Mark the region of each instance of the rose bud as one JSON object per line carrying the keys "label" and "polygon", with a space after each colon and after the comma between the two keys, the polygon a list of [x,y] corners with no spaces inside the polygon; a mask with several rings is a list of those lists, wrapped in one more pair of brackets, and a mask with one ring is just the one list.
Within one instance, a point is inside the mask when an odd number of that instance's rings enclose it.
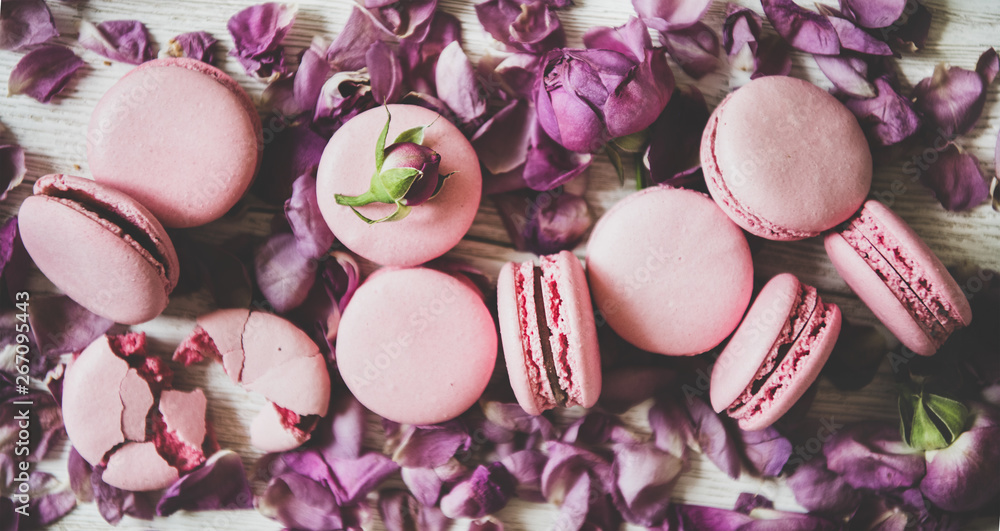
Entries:
{"label": "rose bud", "polygon": [[1000,447],[997,443],[1000,438],[1000,411],[993,407],[974,403],[970,408],[973,420],[970,428],[959,436],[951,445],[940,450],[926,452],[927,469],[925,475],[919,486],[925,497],[935,505],[947,511],[970,511],[983,506],[995,498],[1000,491],[1000,483],[995,475],[1000,467]]}
{"label": "rose bud", "polygon": [[405,206],[417,206],[429,200],[435,193],[439,184],[442,180],[438,172],[441,156],[430,148],[411,142],[394,143],[385,149],[386,157],[383,166],[383,170],[394,168],[412,168],[420,171],[401,201]]}

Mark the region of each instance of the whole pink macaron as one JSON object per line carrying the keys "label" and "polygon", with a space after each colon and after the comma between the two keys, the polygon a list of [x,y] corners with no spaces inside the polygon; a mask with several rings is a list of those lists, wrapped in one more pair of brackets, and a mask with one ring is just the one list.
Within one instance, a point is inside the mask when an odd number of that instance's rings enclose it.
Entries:
{"label": "whole pink macaron", "polygon": [[555,407],[593,406],[601,391],[601,364],[596,329],[589,291],[584,270],[578,258],[567,250],[558,254],[540,257],[540,264],[508,262],[500,271],[497,286],[499,325],[510,383],[518,402],[527,413],[534,415]]}
{"label": "whole pink macaron", "polygon": [[833,350],[841,328],[841,312],[835,304],[823,302],[813,287],[803,284],[793,275],[785,273],[775,277],[765,285],[714,365],[711,377],[710,392],[711,403],[717,412],[725,411],[738,421],[740,427],[747,430],[759,430],[769,426],[787,412],[815,381]]}
{"label": "whole pink macaron", "polygon": [[190,58],[164,58],[143,63],[118,81],[101,99],[92,114],[87,135],[87,150],[91,173],[97,181],[125,192],[144,204],[166,227],[179,228],[201,225],[217,219],[236,204],[250,186],[262,157],[262,130],[259,117],[251,99],[233,79],[215,67]]}
{"label": "whole pink macaron", "polygon": [[728,96],[714,111],[704,132],[701,145],[701,161],[709,191],[721,208],[738,224],[750,233],[772,240],[797,240],[816,236],[849,218],[866,198],[872,182],[872,158],[865,135],[853,114],[827,92],[803,80],[784,76],[766,76],[752,81]]}
{"label": "whole pink macaron", "polygon": [[602,317],[623,339],[644,350],[669,355],[695,355],[713,349],[736,328],[750,300],[753,286],[753,267],[748,243],[742,231],[705,195],[694,191],[656,186],[628,196],[603,215],[593,230],[587,248],[587,273],[594,302]]}
{"label": "whole pink macaron", "polygon": [[63,386],[62,413],[68,437],[81,457],[93,466],[107,466],[102,479],[112,486],[133,491],[157,490],[167,487],[182,475],[198,467],[218,448],[208,429],[205,418],[207,403],[204,393],[199,389],[189,392],[170,389],[172,374],[160,358],[146,354],[144,334],[131,333],[123,335],[106,335],[99,338],[77,355],[67,367]]}
{"label": "whole pink macaron", "polygon": [[383,269],[370,276],[358,289],[343,313],[338,330],[336,355],[338,368],[348,388],[362,404],[380,416],[404,424],[433,424],[455,418],[477,402],[485,388],[496,364],[497,336],[493,319],[480,294],[466,283],[440,271],[424,268]]}
{"label": "whole pink macaron", "polygon": [[326,362],[316,345],[307,334],[285,319],[265,312],[242,309],[223,309],[199,316],[194,332],[175,350],[174,359],[187,365],[209,358],[219,361],[234,383],[240,383],[246,391],[259,393],[269,401],[251,424],[250,442],[255,447],[268,453],[294,449],[309,439],[318,419],[327,413],[330,394],[330,380]]}
{"label": "whole pink macaron", "polygon": [[24,200],[18,213],[18,226],[25,248],[41,272],[70,298],[94,313],[120,323],[137,324],[153,319],[167,307],[169,295],[177,283],[180,269],[176,252],[166,231],[149,211],[128,195],[83,178],[64,175],[46,175],[35,182],[33,195]]}
{"label": "whole pink macaron", "polygon": [[[375,145],[387,119],[386,108],[372,109],[353,118],[336,132],[325,149],[318,169],[317,180],[318,203],[323,217],[338,240],[354,253],[379,264],[397,266],[412,266],[421,264],[440,256],[455,246],[470,228],[479,205],[482,191],[482,178],[478,158],[470,143],[456,127],[433,111],[413,105],[388,105],[391,118],[386,147],[402,132],[415,127],[427,126],[422,144],[440,155],[439,174],[444,175],[451,173],[436,196],[415,208],[402,220],[369,225],[358,217],[349,207],[336,203],[336,194],[352,196],[360,195],[369,189],[375,169]],[[393,213],[394,205],[377,203],[358,207],[359,212],[373,220]]]}
{"label": "whole pink macaron", "polygon": [[869,199],[858,213],[836,232],[829,233],[824,240],[827,253],[840,275],[888,329],[908,348],[921,355],[933,355],[953,331],[968,325],[972,318],[971,306],[959,286],[938,258],[908,224],[880,202]]}

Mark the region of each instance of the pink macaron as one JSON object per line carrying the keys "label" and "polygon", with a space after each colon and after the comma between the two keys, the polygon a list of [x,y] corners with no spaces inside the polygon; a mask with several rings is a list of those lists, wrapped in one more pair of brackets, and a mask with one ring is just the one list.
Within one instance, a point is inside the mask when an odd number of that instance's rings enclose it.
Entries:
{"label": "pink macaron", "polygon": [[813,287],[803,284],[793,275],[785,273],[775,277],[765,285],[714,365],[710,385],[710,400],[716,412],[726,411],[744,430],[758,430],[769,426],[787,412],[815,381],[834,348],[841,326],[841,312],[835,304],[823,302]]}
{"label": "pink macaron", "polygon": [[881,321],[906,347],[921,355],[933,355],[953,331],[968,325],[972,318],[971,308],[961,289],[938,258],[908,224],[878,201],[868,200],[862,209],[836,232],[832,232],[824,238],[827,253],[840,275]]}
{"label": "pink macaron", "polygon": [[330,379],[325,360],[315,343],[302,331],[285,319],[265,312],[243,309],[223,309],[198,317],[194,332],[175,350],[174,359],[189,364],[208,358],[220,361],[233,382],[241,384],[246,391],[259,393],[269,401],[251,424],[250,442],[254,447],[267,452],[288,451],[308,440],[319,418],[326,415],[330,396]]}
{"label": "pink macaron", "polygon": [[601,387],[601,366],[595,322],[585,274],[579,259],[566,250],[558,254],[540,257],[540,262],[506,263],[500,271],[497,285],[499,326],[511,386],[519,403],[527,413],[534,415],[555,407],[593,406],[599,396]]}
{"label": "pink macaron", "polygon": [[364,406],[387,419],[406,424],[434,424],[455,418],[477,402],[485,388],[496,364],[497,336],[493,319],[479,292],[466,283],[440,271],[424,268],[383,269],[370,276],[357,290],[343,313],[338,330],[336,354],[339,371],[349,389]]}
{"label": "pink macaron", "polygon": [[784,76],[769,76],[756,79],[728,96],[714,111],[704,132],[701,145],[701,161],[709,191],[721,208],[738,224],[750,233],[772,240],[797,240],[816,236],[849,218],[866,198],[872,179],[872,158],[866,138],[854,115],[827,92],[803,80]]}
{"label": "pink macaron", "polygon": [[120,323],[137,324],[153,319],[167,307],[169,294],[177,284],[179,272],[178,258],[169,236],[154,216],[138,202],[123,193],[83,178],[63,175],[46,175],[35,182],[33,195],[24,200],[18,213],[18,226],[25,248],[41,272],[70,298],[94,313]]}
{"label": "pink macaron", "polygon": [[184,474],[200,466],[218,447],[206,424],[206,397],[200,389],[187,392],[170,389],[172,375],[162,359],[146,354],[144,334],[130,333],[123,335],[104,335],[80,352],[67,367],[63,386],[62,413],[68,437],[79,454],[90,464],[107,466],[101,479],[112,486],[131,491],[147,491],[165,488]]}
{"label": "pink macaron", "polygon": [[233,79],[217,68],[191,58],[166,58],[146,62],[129,72],[104,95],[94,109],[87,132],[87,153],[91,172],[97,181],[125,192],[143,204],[167,227],[177,228],[201,225],[217,219],[236,204],[250,186],[262,158],[262,128],[255,106],[247,94]]}
{"label": "pink macaron", "polygon": [[749,246],[744,234],[709,197],[695,191],[656,186],[628,196],[604,214],[593,229],[587,248],[587,273],[594,302],[603,319],[625,340],[644,350],[669,355],[696,355],[710,350],[722,341],[736,328],[750,300],[753,287],[753,268]]}
{"label": "pink macaron", "polygon": [[[353,118],[336,132],[325,149],[318,169],[317,182],[318,203],[323,217],[338,240],[354,253],[379,264],[397,266],[419,265],[442,255],[456,245],[470,228],[479,206],[482,190],[482,177],[477,154],[460,130],[433,111],[413,105],[389,105],[391,120],[386,145],[390,145],[401,132],[418,126],[427,126],[422,144],[440,154],[439,174],[444,175],[451,173],[438,194],[427,202],[417,206],[402,220],[369,225],[358,217],[348,206],[338,204],[335,199],[336,194],[355,196],[367,192],[375,169],[375,145],[387,119],[386,108],[372,109]],[[357,208],[360,212],[373,220],[393,213],[393,205],[377,203]]]}

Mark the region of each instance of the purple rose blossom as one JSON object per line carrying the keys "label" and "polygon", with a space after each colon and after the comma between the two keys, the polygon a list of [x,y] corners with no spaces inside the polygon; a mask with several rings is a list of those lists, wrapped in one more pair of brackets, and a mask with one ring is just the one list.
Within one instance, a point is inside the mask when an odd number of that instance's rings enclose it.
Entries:
{"label": "purple rose blossom", "polygon": [[215,55],[213,49],[218,41],[208,33],[203,31],[199,31],[180,34],[169,41],[168,46],[168,54],[173,57],[187,57],[199,60],[208,64],[212,64],[215,60]]}
{"label": "purple rose blossom", "polygon": [[43,43],[59,35],[51,13],[44,0],[5,0],[0,7],[0,50],[18,50],[31,46]]}
{"label": "purple rose blossom", "polygon": [[227,27],[234,41],[234,47],[230,52],[241,64],[248,75],[264,80],[272,80],[286,72],[284,61],[283,48],[280,44],[294,23],[297,11],[296,6],[276,3],[265,3],[245,8],[229,19]]}
{"label": "purple rose blossom", "polygon": [[68,48],[56,45],[44,45],[24,55],[11,72],[8,83],[8,95],[25,94],[42,103],[49,103],[54,96],[63,90],[75,72],[86,63]]}
{"label": "purple rose blossom", "polygon": [[95,25],[87,21],[81,21],[79,40],[80,45],[111,60],[137,65],[156,58],[156,52],[145,25],[136,20],[113,20],[99,23]]}

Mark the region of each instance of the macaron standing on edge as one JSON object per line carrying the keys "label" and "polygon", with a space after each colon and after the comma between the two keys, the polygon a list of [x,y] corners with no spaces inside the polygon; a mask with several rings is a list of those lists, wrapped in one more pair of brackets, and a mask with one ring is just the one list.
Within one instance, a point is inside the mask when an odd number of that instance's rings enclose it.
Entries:
{"label": "macaron standing on edge", "polygon": [[750,233],[772,240],[797,240],[816,236],[849,218],[865,200],[871,185],[873,166],[869,145],[855,116],[829,93],[806,81],[785,76],[766,76],[754,80],[727,96],[712,114],[703,134],[700,155],[708,188],[713,198],[730,218]]}
{"label": "macaron standing on edge", "polygon": [[132,70],[107,91],[93,111],[87,133],[88,162],[96,181],[127,193],[145,206],[167,227],[178,228],[198,226],[217,219],[236,204],[248,189],[261,162],[263,148],[261,123],[253,102],[236,81],[217,68],[191,58],[165,58],[146,62]]}
{"label": "macaron standing on edge", "polygon": [[753,266],[748,242],[739,227],[728,218],[710,198],[699,192],[656,185],[630,195],[606,212],[594,227],[587,248],[587,273],[594,304],[608,324],[625,340],[644,350],[669,355],[697,355],[714,348],[737,327],[750,300],[753,287]]}
{"label": "macaron standing on edge", "polygon": [[596,329],[586,277],[579,259],[567,250],[558,254],[541,257],[539,266],[531,262],[519,263],[509,262],[501,269],[498,280],[498,308],[500,332],[511,386],[519,403],[528,414],[537,415],[552,407],[593,406],[599,396],[601,387],[601,366]]}
{"label": "macaron standing on edge", "polygon": [[[440,154],[439,174],[444,175],[451,173],[436,196],[416,207],[405,218],[398,221],[367,224],[356,215],[350,207],[336,203],[336,195],[360,195],[369,189],[375,168],[375,145],[387,119],[386,108],[381,107],[369,110],[350,120],[334,134],[324,151],[317,173],[317,196],[322,215],[337,239],[353,252],[378,264],[396,266],[415,266],[440,256],[455,246],[470,228],[479,206],[482,192],[482,178],[478,157],[468,140],[454,125],[431,110],[411,105],[387,105],[391,118],[387,146],[403,131],[416,127],[427,126],[422,144]],[[393,205],[379,203],[358,207],[359,212],[373,220],[393,213]]]}
{"label": "macaron standing on edge", "polygon": [[841,312],[835,304],[823,302],[813,287],[803,284],[793,275],[785,273],[772,278],[759,293],[743,321],[713,365],[709,392],[712,405],[716,412],[726,411],[744,430],[759,430],[769,426],[789,410],[817,378],[833,349],[841,329]]}
{"label": "macaron standing on edge", "polygon": [[169,295],[178,282],[179,264],[173,244],[163,227],[145,207],[125,194],[87,179],[64,175],[47,175],[38,179],[34,185],[34,194],[25,199],[19,210],[18,225],[25,248],[41,272],[70,298],[96,314],[123,324],[138,324],[154,318],[166,308]]}
{"label": "macaron standing on edge", "polygon": [[382,417],[404,424],[434,424],[455,418],[477,402],[485,389],[496,363],[497,337],[494,321],[481,296],[474,288],[448,274],[428,268],[383,269],[369,276],[357,290],[342,315],[337,335],[337,365],[342,377],[352,394],[366,407]]}
{"label": "macaron standing on edge", "polygon": [[837,231],[826,234],[824,242],[827,253],[841,277],[893,334],[910,350],[925,356],[933,355],[953,331],[969,325],[972,318],[971,306],[961,289],[938,258],[908,224],[880,202],[869,199],[857,213]]}

